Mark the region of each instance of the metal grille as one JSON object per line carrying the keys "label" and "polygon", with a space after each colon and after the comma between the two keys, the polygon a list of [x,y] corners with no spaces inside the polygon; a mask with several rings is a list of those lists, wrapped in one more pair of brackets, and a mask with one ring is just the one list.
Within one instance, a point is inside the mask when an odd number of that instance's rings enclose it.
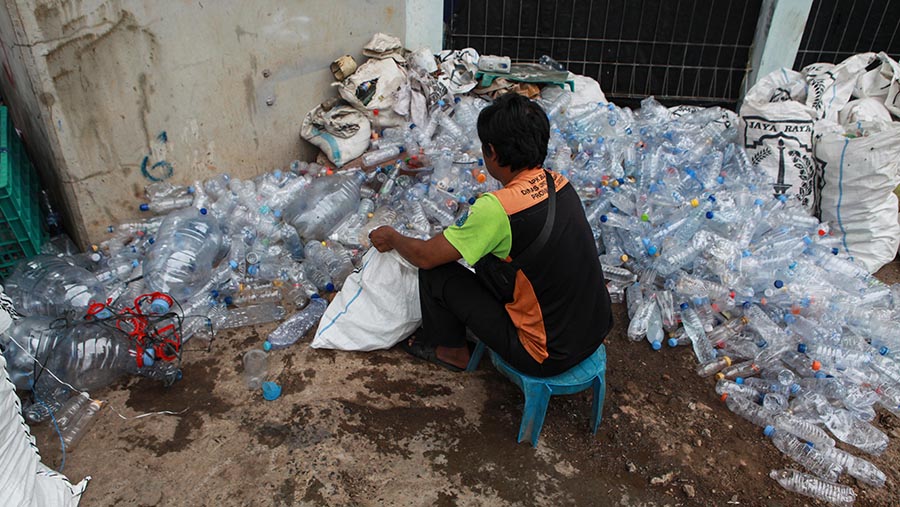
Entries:
{"label": "metal grille", "polygon": [[734,105],[739,96],[762,0],[667,0],[561,0],[555,1],[447,0],[449,20],[449,48],[473,47],[481,54],[504,55],[521,62],[534,62],[546,53],[574,72],[597,79],[607,97],[618,102],[635,102],[651,94],[664,103],[686,103]]}
{"label": "metal grille", "polygon": [[900,52],[900,37],[897,30],[900,25],[900,6],[896,0],[817,0],[811,9],[795,62],[794,69],[800,69],[810,64],[820,62],[837,63],[857,53],[872,51],[884,51],[896,59]]}

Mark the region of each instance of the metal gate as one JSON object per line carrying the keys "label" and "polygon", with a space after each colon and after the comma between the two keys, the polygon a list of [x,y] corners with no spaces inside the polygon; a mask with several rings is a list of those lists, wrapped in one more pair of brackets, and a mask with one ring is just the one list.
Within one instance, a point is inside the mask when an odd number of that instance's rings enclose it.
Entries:
{"label": "metal gate", "polygon": [[810,64],[819,62],[838,63],[848,57],[861,52],[876,51],[884,51],[896,59],[900,52],[900,39],[897,35],[900,24],[900,6],[896,0],[817,0],[812,6],[794,65],[794,69],[800,69]]}
{"label": "metal gate", "polygon": [[623,105],[633,105],[646,96],[652,95],[665,104],[686,103],[733,107],[739,98],[762,0],[601,0],[516,1],[496,0],[446,0],[445,7],[449,32],[446,47],[457,49],[472,47],[480,53],[509,56],[515,61],[536,61],[543,55],[549,55],[567,67],[570,71],[596,79],[609,99]]}

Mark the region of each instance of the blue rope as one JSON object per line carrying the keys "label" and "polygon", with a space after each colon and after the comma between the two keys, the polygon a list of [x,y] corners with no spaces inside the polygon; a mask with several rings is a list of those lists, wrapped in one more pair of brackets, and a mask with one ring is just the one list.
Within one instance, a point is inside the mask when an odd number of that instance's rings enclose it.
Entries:
{"label": "blue rope", "polygon": [[60,441],[62,455],[61,462],[58,472],[62,473],[64,468],[66,457],[65,443],[63,439],[54,414],[51,408],[45,403],[37,397],[36,393],[32,392],[36,402],[39,403],[47,408],[50,414],[51,419]]}

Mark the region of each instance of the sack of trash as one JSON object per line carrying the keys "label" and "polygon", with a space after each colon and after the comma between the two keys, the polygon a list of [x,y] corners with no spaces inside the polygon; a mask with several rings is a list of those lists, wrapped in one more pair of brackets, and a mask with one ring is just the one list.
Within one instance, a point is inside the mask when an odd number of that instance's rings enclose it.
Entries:
{"label": "sack of trash", "polygon": [[321,104],[307,114],[302,124],[300,134],[302,138],[319,148],[336,167],[341,167],[350,161],[360,156],[368,149],[371,135],[371,127],[369,119],[357,109],[337,99],[333,99]]}

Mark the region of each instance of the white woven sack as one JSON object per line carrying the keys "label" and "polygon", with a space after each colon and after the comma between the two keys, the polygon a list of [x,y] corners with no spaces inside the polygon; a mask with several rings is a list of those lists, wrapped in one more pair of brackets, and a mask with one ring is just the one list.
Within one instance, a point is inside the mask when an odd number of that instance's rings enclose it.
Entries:
{"label": "white woven sack", "polygon": [[35,444],[35,440],[22,416],[20,401],[15,392],[15,387],[7,375],[5,358],[0,354],[0,369],[3,373],[0,377],[0,504],[12,506],[56,507],[76,507],[91,477],[86,477],[76,485],[72,485],[65,476],[50,469],[41,463],[39,452]]}
{"label": "white woven sack", "polygon": [[813,155],[813,127],[817,112],[797,99],[806,91],[798,73],[780,69],[764,77],[748,92],[740,110],[740,115],[743,120],[743,144],[751,161],[765,171],[775,183],[774,194],[794,195],[809,209],[817,209],[817,188],[820,184],[819,171]]}
{"label": "white woven sack", "polygon": [[[832,224],[834,233],[840,237],[844,252],[873,273],[894,258],[900,244],[900,225],[898,221],[898,200],[893,191],[900,182],[900,123],[876,123],[868,125],[869,135],[858,137],[845,137],[842,129],[827,121],[817,124],[816,156],[822,163],[824,174],[824,185],[821,192],[821,220]],[[863,123],[863,133],[867,130]]]}
{"label": "white woven sack", "polygon": [[353,351],[366,351],[390,348],[411,334],[421,324],[421,312],[418,287],[418,269],[410,264],[395,251],[381,253],[371,247],[364,256],[361,267],[346,279],[342,289],[331,302],[323,315],[311,346],[317,348]]}

